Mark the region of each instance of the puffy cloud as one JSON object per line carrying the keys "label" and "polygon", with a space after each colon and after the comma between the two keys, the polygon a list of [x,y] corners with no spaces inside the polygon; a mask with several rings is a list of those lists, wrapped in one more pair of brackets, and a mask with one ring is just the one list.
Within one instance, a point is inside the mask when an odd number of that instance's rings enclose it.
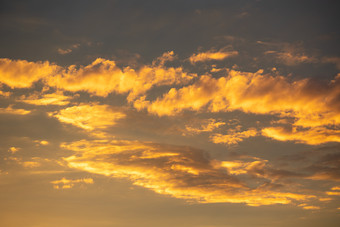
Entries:
{"label": "puffy cloud", "polygon": [[[239,166],[231,168],[233,162],[222,162],[207,158],[203,151],[187,147],[165,145],[146,142],[119,140],[96,140],[90,141],[86,140],[82,140],[71,143],[66,143],[62,144],[62,148],[74,151],[74,155],[64,158],[64,160],[69,167],[93,173],[119,178],[128,178],[135,184],[152,190],[157,193],[171,196],[177,198],[204,203],[244,203],[253,206],[276,204],[286,204],[298,201],[304,201],[314,197],[313,195],[307,195],[270,189],[266,185],[266,179],[259,183],[267,175],[261,172],[267,162],[263,160],[258,160],[248,163],[239,161],[235,161],[235,165]],[[256,178],[257,186],[251,185],[251,186],[237,178],[235,174],[236,169],[241,170],[246,168],[246,173],[240,172],[239,174],[251,174],[251,176]]]}
{"label": "puffy cloud", "polygon": [[123,113],[118,111],[114,111],[110,106],[106,105],[101,105],[94,103],[89,104],[81,104],[77,106],[74,106],[51,113],[50,112],[50,116],[56,117],[59,121],[73,125],[84,129],[89,131],[101,129],[104,129],[115,124],[120,119],[125,118],[126,115]]}
{"label": "puffy cloud", "polygon": [[106,96],[112,92],[123,94],[128,94],[128,100],[131,101],[143,94],[155,86],[159,86],[185,83],[191,80],[196,74],[185,73],[181,67],[176,68],[172,67],[167,68],[163,66],[164,62],[173,58],[173,52],[168,52],[158,59],[158,64],[148,65],[143,66],[137,71],[129,67],[119,68],[114,61],[107,60],[100,58],[97,59],[87,66],[80,66],[72,65],[66,68],[55,65],[48,62],[30,62],[23,60],[12,60],[5,58],[0,59],[0,82],[4,83],[12,88],[28,88],[35,82],[42,79],[45,84],[49,86],[72,92],[85,91],[98,96]]}
{"label": "puffy cloud", "polygon": [[13,154],[20,150],[22,148],[16,147],[10,147],[8,151],[12,153]]}
{"label": "puffy cloud", "polygon": [[247,138],[256,136],[258,134],[256,129],[252,128],[249,129],[245,131],[239,132],[238,132],[231,130],[228,132],[230,133],[225,135],[217,133],[212,135],[210,138],[213,143],[221,143],[229,145],[237,144],[242,141],[243,141],[244,138]]}
{"label": "puffy cloud", "polygon": [[87,184],[93,184],[94,182],[92,178],[86,178],[76,179],[72,180],[72,179],[63,178],[59,180],[52,181],[49,183],[53,184],[53,188],[58,189],[67,189],[71,188],[76,184],[82,183]]}
{"label": "puffy cloud", "polygon": [[198,62],[202,62],[214,60],[224,60],[224,59],[238,55],[238,51],[229,51],[224,49],[220,49],[222,50],[216,51],[210,50],[210,51],[198,53],[191,56],[190,55],[189,61],[193,64]]}
{"label": "puffy cloud", "polygon": [[70,101],[68,101],[72,98],[68,96],[64,96],[62,92],[56,92],[58,93],[53,93],[41,95],[40,93],[35,93],[26,97],[27,96],[22,96],[18,101],[34,105],[66,105],[70,103]]}
{"label": "puffy cloud", "polygon": [[29,62],[25,60],[13,60],[6,58],[0,58],[0,82],[3,83],[12,88],[26,88],[31,87],[33,83],[39,80],[47,77],[52,76],[57,74],[61,68],[57,65],[51,64],[48,62]]}
{"label": "puffy cloud", "polygon": [[67,68],[63,73],[47,79],[49,85],[65,90],[74,92],[77,91],[85,91],[100,96],[107,96],[109,93],[114,92],[121,94],[129,93],[128,100],[131,101],[135,99],[139,95],[143,94],[149,90],[154,86],[158,86],[185,83],[192,79],[196,75],[185,73],[182,68],[166,68],[161,65],[155,66],[143,66],[137,71],[129,67],[122,69],[116,66],[115,62],[99,58],[87,66],[81,66],[78,68],[74,65]]}
{"label": "puffy cloud", "polygon": [[[294,118],[293,127],[302,127],[311,131],[309,136],[317,139],[316,132],[324,133],[318,137],[319,141],[310,142],[310,144],[317,144],[332,141],[338,141],[338,132],[336,128],[340,123],[340,108],[339,104],[340,90],[340,74],[327,84],[306,79],[291,81],[288,77],[264,75],[261,70],[255,73],[242,72],[233,70],[229,70],[228,76],[222,77],[216,79],[210,76],[201,76],[199,80],[194,84],[177,89],[173,88],[167,93],[153,101],[148,101],[143,97],[135,102],[135,107],[138,109],[146,108],[149,112],[160,116],[169,115],[175,115],[185,110],[202,111],[206,109],[212,112],[241,110],[246,113],[263,114],[275,115],[282,118]],[[301,132],[301,137],[296,140],[308,143],[308,134],[304,139]],[[271,133],[263,133],[268,137]],[[268,132],[268,128],[263,132]],[[289,140],[292,138],[285,136]],[[285,138],[281,136],[282,140]]]}

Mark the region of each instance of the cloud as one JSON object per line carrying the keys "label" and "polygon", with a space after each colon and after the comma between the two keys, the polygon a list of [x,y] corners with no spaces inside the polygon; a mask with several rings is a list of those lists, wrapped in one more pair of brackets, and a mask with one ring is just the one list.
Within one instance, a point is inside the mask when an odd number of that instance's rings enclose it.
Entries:
{"label": "cloud", "polygon": [[28,104],[37,105],[60,105],[60,106],[69,104],[70,102],[71,97],[67,96],[64,96],[62,92],[56,92],[58,93],[43,94],[43,95],[39,93],[35,93],[31,95],[27,96],[23,96],[18,100],[17,101],[23,102]]}
{"label": "cloud", "polygon": [[13,154],[20,150],[22,148],[16,147],[10,147],[8,151],[12,153]]}
{"label": "cloud", "polygon": [[173,51],[170,51],[163,53],[162,56],[158,57],[157,59],[153,61],[152,65],[156,65],[163,66],[167,61],[171,61],[175,60],[176,57]]}
{"label": "cloud", "polygon": [[310,174],[305,178],[309,179],[316,180],[330,181],[339,182],[340,180],[340,155],[338,147],[337,147],[335,151],[336,152],[329,152],[329,153],[323,150],[323,153],[317,157],[316,161],[310,164],[304,169]]}
{"label": "cloud", "polygon": [[325,57],[321,60],[325,63],[331,63],[335,64],[336,67],[339,71],[340,69],[340,57]]}
{"label": "cloud", "polygon": [[288,49],[282,52],[276,51],[266,51],[265,54],[267,54],[274,55],[278,61],[286,65],[291,66],[297,65],[303,63],[314,63],[318,61],[315,57],[313,57],[306,55],[305,54],[296,52],[297,51],[292,49]]}
{"label": "cloud", "polygon": [[221,121],[216,121],[216,119],[211,118],[209,119],[200,120],[196,120],[191,124],[189,124],[185,125],[185,129],[187,133],[192,134],[199,134],[203,132],[211,132],[223,125],[227,124],[226,123]]}
{"label": "cloud", "polygon": [[264,52],[265,55],[269,55],[272,59],[274,57],[277,61],[278,62],[284,64],[288,66],[295,66],[304,63],[315,63],[319,62],[319,61],[316,57],[306,54],[304,49],[302,45],[302,43],[276,43],[257,41],[257,43],[271,48],[271,50],[268,50]]}
{"label": "cloud", "polygon": [[0,58],[0,82],[3,83],[12,88],[26,88],[31,87],[33,83],[41,79],[51,76],[56,75],[60,69],[60,67],[56,65],[48,63],[47,61],[43,62],[29,62],[25,60],[13,60],[6,58]]}
{"label": "cloud", "polygon": [[196,76],[196,74],[187,73],[180,67],[175,68],[171,67],[168,68],[163,66],[165,60],[171,59],[172,53],[170,52],[162,56],[158,65],[144,65],[138,70],[128,67],[122,69],[118,67],[114,61],[106,60],[102,58],[97,59],[87,66],[80,66],[72,65],[68,67],[62,67],[46,62],[30,62],[23,60],[12,60],[4,58],[0,59],[0,82],[4,83],[12,88],[26,88],[31,87],[33,83],[41,80],[46,86],[55,87],[62,90],[74,92],[83,91],[99,96],[106,96],[110,93],[114,92],[120,94],[128,94],[128,100],[131,101],[140,95],[144,94],[155,86],[160,86],[186,83]]}
{"label": "cloud", "polygon": [[[0,96],[8,97],[13,93],[9,92],[5,92],[0,90]],[[1,88],[1,87],[0,86],[0,88]]]}
{"label": "cloud", "polygon": [[329,142],[340,142],[340,130],[332,129],[328,129],[325,127],[317,127],[309,128],[293,127],[289,129],[283,127],[270,127],[262,129],[262,135],[281,141],[295,141],[300,143],[304,143],[312,145],[316,145]]}
{"label": "cloud", "polygon": [[12,105],[9,106],[5,108],[0,108],[0,114],[6,114],[21,115],[26,115],[30,113],[31,113],[31,111],[22,109],[14,109],[13,110]]}
{"label": "cloud", "polygon": [[224,49],[220,49],[222,50],[216,51],[210,50],[210,51],[198,53],[191,56],[190,55],[189,61],[193,64],[194,64],[198,62],[203,62],[215,60],[216,61],[224,60],[224,59],[238,55],[238,51],[228,51]]}
{"label": "cloud", "polygon": [[87,184],[93,184],[94,182],[92,178],[88,178],[74,179],[75,180],[63,178],[59,180],[52,181],[49,183],[53,184],[53,188],[58,189],[67,189],[71,188],[76,184],[82,183]]}
{"label": "cloud", "polygon": [[137,71],[129,67],[122,69],[116,66],[115,62],[99,58],[87,66],[80,66],[78,69],[74,64],[66,69],[62,75],[58,75],[54,77],[49,77],[47,82],[50,86],[65,90],[74,92],[79,91],[86,91],[92,94],[100,96],[107,96],[109,93],[114,92],[120,94],[124,94],[128,93],[128,100],[131,101],[135,99],[139,95],[143,94],[149,90],[154,86],[158,86],[184,83],[189,81],[196,75],[183,72],[182,68],[165,68],[162,66],[143,66]]}
{"label": "cloud", "polygon": [[[286,77],[280,76],[263,75],[263,71],[259,71],[255,73],[243,72],[233,70],[229,70],[228,76],[217,78],[217,79],[207,75],[200,77],[198,81],[193,84],[177,89],[173,88],[167,93],[153,101],[145,100],[145,96],[139,99],[134,104],[137,109],[146,109],[151,113],[161,116],[167,115],[173,116],[187,110],[195,111],[224,112],[228,112],[238,110],[247,113],[274,115],[283,119],[288,118],[293,119],[293,126],[311,130],[305,135],[305,139],[301,132],[298,141],[307,143],[308,137],[317,139],[317,136],[313,136],[317,131],[324,134],[318,137],[319,141],[310,142],[310,144],[317,144],[332,141],[338,141],[338,132],[336,128],[340,123],[340,108],[339,104],[340,90],[340,74],[336,76],[333,80],[327,83],[315,81],[308,79],[292,80]],[[292,137],[285,136],[290,141]],[[263,134],[270,137],[269,133]]]}
{"label": "cloud", "polygon": [[113,110],[110,106],[106,105],[100,105],[96,103],[92,103],[88,104],[82,104],[75,106],[69,107],[49,114],[56,118],[60,121],[64,123],[72,124],[73,125],[89,131],[96,130],[104,129],[110,126],[115,125],[118,120],[125,118],[125,114],[121,112]]}
{"label": "cloud", "polygon": [[240,161],[235,161],[236,165],[241,163],[240,170],[246,168],[246,174],[252,173],[251,177],[256,178],[257,186],[249,185],[238,178],[235,172],[230,171],[225,163],[213,159],[209,159],[203,151],[189,147],[173,146],[146,142],[119,140],[93,140],[91,141],[85,140],[62,144],[62,148],[74,151],[74,155],[64,158],[65,163],[69,167],[92,173],[118,178],[127,178],[131,180],[134,185],[142,186],[160,194],[169,195],[173,197],[201,203],[244,203],[251,206],[255,206],[275,204],[286,204],[298,201],[304,201],[314,197],[313,195],[306,195],[297,193],[275,190],[267,186],[268,180],[264,179],[265,174],[261,173],[261,169],[266,165],[266,161],[258,160],[248,163],[243,163]]}
{"label": "cloud", "polygon": [[237,144],[242,141],[243,141],[244,138],[247,138],[256,136],[258,133],[256,129],[255,128],[251,128],[245,131],[239,132],[232,130],[230,130],[228,134],[225,135],[217,133],[210,136],[210,138],[212,142],[217,144],[220,143],[230,145]]}
{"label": "cloud", "polygon": [[72,45],[68,48],[64,49],[60,48],[57,49],[57,52],[62,55],[68,54],[70,53],[75,49],[79,48],[80,44],[74,44]]}
{"label": "cloud", "polygon": [[321,208],[319,206],[315,206],[304,204],[300,204],[299,206],[306,210],[318,210]]}

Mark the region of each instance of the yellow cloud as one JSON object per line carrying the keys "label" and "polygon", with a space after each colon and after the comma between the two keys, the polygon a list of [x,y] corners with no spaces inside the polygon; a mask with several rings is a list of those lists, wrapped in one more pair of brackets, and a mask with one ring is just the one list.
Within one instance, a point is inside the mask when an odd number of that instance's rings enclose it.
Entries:
{"label": "yellow cloud", "polygon": [[[159,86],[185,83],[191,80],[196,74],[185,73],[181,67],[176,68],[172,67],[167,68],[163,66],[164,62],[174,59],[173,52],[166,53],[151,65],[144,65],[137,70],[127,67],[122,69],[117,66],[115,62],[101,58],[97,59],[87,66],[80,66],[72,65],[68,67],[63,67],[47,62],[30,62],[23,60],[12,60],[5,58],[0,58],[0,82],[5,84],[12,88],[26,88],[31,87],[33,83],[42,80],[46,85],[68,91],[76,92],[79,91],[85,91],[98,96],[106,96],[112,92],[120,94],[128,94],[128,100],[132,101],[138,96],[143,94],[155,86]],[[53,97],[46,97],[46,102]]]}
{"label": "yellow cloud", "polygon": [[321,208],[318,206],[316,206],[304,204],[300,204],[299,206],[306,210],[318,210]]}
{"label": "yellow cloud", "polygon": [[230,57],[238,55],[238,51],[227,51],[222,49],[219,51],[212,51],[202,52],[197,54],[193,54],[189,59],[192,64],[196,63],[197,62],[202,62],[214,60],[223,60],[229,57]]}
{"label": "yellow cloud", "polygon": [[303,128],[301,129],[294,126],[291,130],[281,127],[270,127],[262,129],[262,135],[281,141],[295,141],[300,143],[304,143],[312,145],[317,145],[322,143],[331,142],[340,142],[340,130],[328,129],[324,127]]}
{"label": "yellow cloud", "polygon": [[12,88],[26,88],[31,87],[33,83],[41,79],[51,76],[55,75],[59,72],[60,68],[59,66],[52,64],[48,62],[29,62],[25,60],[13,60],[6,58],[0,58],[0,82],[3,83]]}
{"label": "yellow cloud", "polygon": [[121,94],[129,93],[128,100],[131,101],[135,99],[139,95],[143,94],[154,86],[158,86],[185,83],[192,79],[196,75],[183,72],[182,68],[166,68],[161,65],[155,66],[143,66],[137,71],[129,67],[122,69],[116,66],[116,62],[99,58],[87,66],[81,66],[78,68],[74,65],[69,67],[60,74],[53,77],[49,77],[47,80],[48,85],[54,87],[69,91],[85,91],[100,96],[106,96],[110,93],[113,92]]}
{"label": "yellow cloud", "polygon": [[63,178],[62,179],[49,182],[54,185],[52,186],[56,189],[67,189],[71,188],[76,184],[82,183],[89,184],[93,184],[94,182],[92,178],[88,178],[74,179],[75,180]]}
{"label": "yellow cloud", "polygon": [[12,153],[13,154],[20,150],[22,148],[16,147],[10,147],[8,151]]}
{"label": "yellow cloud", "polygon": [[60,110],[50,114],[50,116],[56,117],[59,121],[73,125],[90,131],[100,129],[104,129],[115,124],[120,119],[125,118],[125,114],[121,112],[115,111],[107,105],[101,105],[94,103],[90,104],[81,104],[77,106],[68,107],[68,108]]}
{"label": "yellow cloud", "polygon": [[237,144],[240,142],[245,138],[253,137],[257,135],[257,130],[253,128],[250,129],[245,131],[239,132],[233,131],[229,131],[229,134],[225,135],[219,134],[219,133],[211,135],[210,137],[211,141],[216,144],[221,143],[230,145]]}
{"label": "yellow cloud", "polygon": [[[304,201],[315,196],[310,195],[306,195],[288,192],[274,191],[260,184],[257,188],[247,186],[247,184],[236,177],[235,172],[242,170],[242,166],[248,170],[247,174],[251,173],[253,177],[257,177],[256,172],[262,168],[265,164],[262,160],[247,163],[236,162],[237,167],[232,169],[234,174],[230,174],[224,170],[230,167],[230,162],[216,165],[217,160],[209,160],[201,151],[186,147],[173,146],[134,141],[112,140],[94,140],[92,141],[82,140],[77,142],[61,144],[63,148],[74,151],[74,155],[64,158],[64,160],[69,167],[92,173],[119,178],[128,178],[135,184],[152,190],[157,193],[171,196],[177,198],[204,203],[244,203],[251,206],[256,206],[274,204],[287,204],[296,201]],[[261,177],[266,176],[262,174]]]}
{"label": "yellow cloud", "polygon": [[0,108],[0,114],[7,114],[22,115],[26,115],[30,113],[31,113],[31,111],[22,109],[13,109],[11,105],[6,108]]}
{"label": "yellow cloud", "polygon": [[207,119],[196,122],[193,122],[193,124],[189,124],[185,125],[185,130],[189,133],[194,134],[198,134],[204,132],[211,132],[216,129],[223,125],[225,125],[225,122],[217,121],[215,120],[217,119],[209,118],[211,119]]}
{"label": "yellow cloud", "polygon": [[68,101],[72,98],[68,96],[64,96],[63,93],[59,92],[55,93],[53,93],[41,95],[37,93],[34,94],[27,97],[24,96],[19,99],[18,101],[34,105],[66,105],[70,103],[70,101]]}
{"label": "yellow cloud", "polygon": [[[0,96],[8,97],[13,93],[9,92],[5,92],[0,90]],[[1,88],[1,87],[0,86],[0,88]]]}
{"label": "yellow cloud", "polygon": [[[333,141],[338,141],[338,130],[335,129],[340,123],[340,110],[338,107],[338,98],[340,95],[340,74],[327,84],[317,83],[308,79],[292,81],[288,77],[264,75],[262,70],[255,73],[251,73],[229,70],[228,76],[216,79],[210,76],[201,76],[197,82],[191,85],[178,89],[173,88],[167,93],[153,101],[148,101],[143,97],[135,102],[136,109],[146,109],[150,112],[162,116],[166,115],[171,116],[175,115],[185,110],[200,111],[207,110],[213,112],[241,110],[246,113],[263,114],[275,115],[282,118],[293,118],[293,127],[302,127],[308,130],[305,138],[302,133],[297,135],[301,137],[296,140],[305,143],[316,144]],[[320,140],[308,142],[309,137]],[[316,135],[317,132],[323,134],[318,137]],[[268,132],[265,136],[270,136]]]}

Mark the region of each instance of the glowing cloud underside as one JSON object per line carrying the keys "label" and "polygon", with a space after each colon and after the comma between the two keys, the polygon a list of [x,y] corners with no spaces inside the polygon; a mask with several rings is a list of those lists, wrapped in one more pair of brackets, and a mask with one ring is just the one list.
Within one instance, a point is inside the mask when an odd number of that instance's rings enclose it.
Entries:
{"label": "glowing cloud underside", "polygon": [[[228,170],[229,164],[214,160],[207,159],[202,151],[186,147],[173,146],[150,143],[144,143],[136,141],[124,141],[118,140],[114,141],[100,140],[91,141],[84,140],[75,142],[62,144],[62,148],[74,151],[76,154],[63,159],[69,167],[93,173],[120,178],[128,178],[135,184],[152,190],[157,193],[200,203],[245,203],[251,206],[256,206],[274,204],[287,204],[296,201],[304,201],[315,196],[280,191],[276,191],[266,187],[264,182],[256,187],[251,187],[237,178],[237,174],[250,174],[256,177],[255,171],[265,166],[265,161],[246,162],[236,161],[234,166]],[[243,172],[241,172],[240,165],[245,167]],[[264,175],[257,179],[262,182]],[[237,165],[240,170],[236,175]]]}

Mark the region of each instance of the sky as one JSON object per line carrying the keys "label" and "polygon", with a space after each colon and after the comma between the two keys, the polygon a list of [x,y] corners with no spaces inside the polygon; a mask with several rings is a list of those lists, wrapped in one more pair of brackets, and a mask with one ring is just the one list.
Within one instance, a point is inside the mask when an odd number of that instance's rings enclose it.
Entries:
{"label": "sky", "polygon": [[285,227],[317,227],[321,226],[336,227],[340,221],[340,35],[339,4],[334,0],[301,0],[297,1],[259,0],[223,1],[219,0],[151,1],[124,0],[110,1],[76,0],[70,1],[2,0],[0,7],[0,225],[6,227],[93,227],[177,226],[182,227]]}

